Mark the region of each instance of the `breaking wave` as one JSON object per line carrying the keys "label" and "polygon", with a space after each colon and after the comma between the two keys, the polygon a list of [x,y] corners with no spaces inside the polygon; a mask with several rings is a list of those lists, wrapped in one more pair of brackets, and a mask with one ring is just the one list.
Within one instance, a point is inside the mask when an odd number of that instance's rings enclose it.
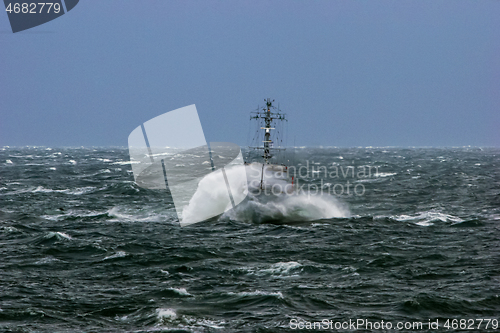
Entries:
{"label": "breaking wave", "polygon": [[[241,168],[245,168],[247,176],[247,184],[243,181],[239,182],[236,187],[230,187],[233,192],[243,193],[248,189],[248,194],[245,200],[232,209],[227,199],[227,188],[225,183],[221,183],[217,178],[209,174],[199,182],[196,192],[183,212],[183,219],[194,220],[210,211],[227,211],[220,217],[237,221],[251,223],[265,223],[279,221],[285,223],[300,221],[310,221],[335,218],[345,218],[350,216],[349,208],[332,195],[311,193],[306,191],[285,193],[285,191],[278,193],[257,190],[260,183],[260,174],[253,174],[250,166],[246,166],[237,166],[226,170],[228,176],[241,174]],[[268,177],[265,182],[265,186],[269,189],[275,188],[288,189],[292,186],[281,177]]]}

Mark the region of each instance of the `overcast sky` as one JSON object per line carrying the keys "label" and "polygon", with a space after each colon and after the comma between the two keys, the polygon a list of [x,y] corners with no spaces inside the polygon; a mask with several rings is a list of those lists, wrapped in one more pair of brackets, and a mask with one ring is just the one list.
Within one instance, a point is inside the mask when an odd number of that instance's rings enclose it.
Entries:
{"label": "overcast sky", "polygon": [[243,145],[248,144],[249,114],[267,97],[275,98],[289,118],[289,144],[335,146],[500,146],[500,0],[464,1],[458,0],[374,1],[256,1],[82,0],[71,12],[41,26],[17,34],[12,34],[6,13],[0,13],[0,145],[81,146],[126,146],[129,133],[142,123],[165,112],[191,104],[196,104],[207,141],[228,141]]}

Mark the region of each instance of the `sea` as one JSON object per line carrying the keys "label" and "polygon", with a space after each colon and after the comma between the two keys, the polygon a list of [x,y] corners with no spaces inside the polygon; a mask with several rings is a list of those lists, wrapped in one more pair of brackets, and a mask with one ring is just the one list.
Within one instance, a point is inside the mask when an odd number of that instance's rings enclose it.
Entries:
{"label": "sea", "polygon": [[[135,183],[127,148],[2,147],[0,151],[0,332],[295,332],[299,331],[352,332],[499,332],[500,313],[500,149],[470,147],[448,148],[371,148],[299,147],[291,149],[290,173],[300,194],[278,194],[264,203],[251,196],[235,208],[207,221],[181,227],[172,199],[167,191],[141,188]],[[213,206],[215,199],[208,194],[200,204]]]}

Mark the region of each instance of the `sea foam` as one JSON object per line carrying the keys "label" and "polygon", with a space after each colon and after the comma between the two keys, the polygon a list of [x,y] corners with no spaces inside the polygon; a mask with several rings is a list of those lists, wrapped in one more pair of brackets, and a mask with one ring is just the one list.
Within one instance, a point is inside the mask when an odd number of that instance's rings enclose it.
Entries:
{"label": "sea foam", "polygon": [[[199,216],[206,216],[212,212],[214,217],[219,212],[225,211],[222,217],[238,221],[259,223],[277,220],[284,222],[310,221],[322,219],[350,217],[350,213],[348,208],[333,196],[326,194],[316,194],[305,191],[285,193],[291,189],[291,184],[287,183],[282,177],[268,177],[267,173],[263,190],[259,190],[261,175],[247,164],[246,166],[236,166],[225,169],[228,176],[241,174],[241,168],[245,168],[247,179],[242,179],[236,186],[232,184],[231,191],[241,193],[248,191],[247,198],[233,209],[227,198],[227,186],[212,174],[207,175],[199,182],[197,190],[187,206],[183,210],[182,217],[184,221],[199,220]],[[273,188],[282,190],[273,192]]]}

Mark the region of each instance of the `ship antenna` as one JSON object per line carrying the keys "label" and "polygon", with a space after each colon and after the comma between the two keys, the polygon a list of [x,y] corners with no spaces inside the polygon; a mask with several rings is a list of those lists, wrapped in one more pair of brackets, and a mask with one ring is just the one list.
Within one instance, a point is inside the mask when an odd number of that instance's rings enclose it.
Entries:
{"label": "ship antenna", "polygon": [[269,97],[268,99],[267,97],[265,112],[265,118],[264,116],[265,123],[265,127],[262,129],[265,129],[264,146],[264,158],[265,164],[269,164],[269,159],[272,157],[270,153],[269,144],[271,142],[270,137],[271,136],[270,132],[272,128],[271,127],[271,120],[272,122],[271,113],[272,102]]}

